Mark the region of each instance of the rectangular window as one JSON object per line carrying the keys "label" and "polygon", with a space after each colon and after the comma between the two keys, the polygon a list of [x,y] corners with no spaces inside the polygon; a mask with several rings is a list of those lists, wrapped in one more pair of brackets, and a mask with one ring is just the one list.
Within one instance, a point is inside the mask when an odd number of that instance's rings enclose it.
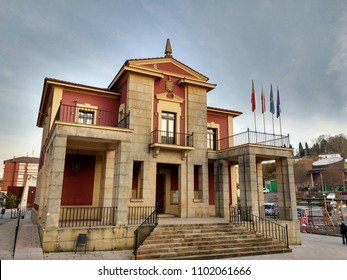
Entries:
{"label": "rectangular window", "polygon": [[200,165],[194,165],[194,199],[203,199],[202,182],[202,166]]}
{"label": "rectangular window", "polygon": [[161,143],[166,144],[175,144],[175,131],[176,115],[173,113],[166,112],[162,112],[161,127]]}
{"label": "rectangular window", "polygon": [[211,150],[216,150],[217,138],[217,129],[209,128],[207,130],[207,148]]}
{"label": "rectangular window", "polygon": [[83,110],[79,110],[78,113],[78,123],[91,125],[92,124],[94,123],[94,111]]}
{"label": "rectangular window", "polygon": [[132,191],[132,199],[138,199],[143,198],[143,162],[135,161],[133,163],[133,172]]}

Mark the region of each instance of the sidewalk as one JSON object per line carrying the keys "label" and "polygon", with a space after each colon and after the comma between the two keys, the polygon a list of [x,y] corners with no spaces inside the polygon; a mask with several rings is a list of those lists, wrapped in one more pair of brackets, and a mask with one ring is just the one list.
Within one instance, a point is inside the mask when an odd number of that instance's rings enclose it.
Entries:
{"label": "sidewalk", "polygon": [[[15,231],[17,219],[11,219],[9,213],[5,213],[3,219],[0,219],[0,259],[3,260],[90,260],[128,260],[132,259],[132,250],[116,251],[97,251],[82,253],[67,252],[51,253],[43,253],[40,243],[37,226],[32,223],[30,212],[27,212],[24,219],[20,219],[20,225],[18,233],[16,249],[13,257],[13,250]],[[343,245],[341,237],[302,233],[302,245],[289,246],[293,252],[284,254],[262,255],[236,258],[238,260],[347,260],[347,245]]]}

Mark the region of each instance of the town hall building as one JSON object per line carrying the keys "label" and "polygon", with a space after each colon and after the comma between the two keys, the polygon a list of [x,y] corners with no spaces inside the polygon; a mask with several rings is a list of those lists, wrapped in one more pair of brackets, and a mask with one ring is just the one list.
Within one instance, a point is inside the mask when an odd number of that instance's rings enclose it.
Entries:
{"label": "town hall building", "polygon": [[233,124],[242,113],[237,110],[208,107],[207,95],[212,94],[216,87],[207,77],[174,58],[169,39],[163,57],[127,60],[107,87],[102,88],[49,78],[44,81],[37,121],[37,126],[42,128],[42,141],[35,204],[32,217],[38,225],[43,251],[48,252],[74,250],[76,239],[80,233],[88,233],[88,250],[119,250],[133,248],[134,230],[155,210],[159,215],[169,215],[178,219],[219,217],[229,220],[231,207],[248,207],[255,216],[264,217],[263,207],[264,203],[262,168],[262,161],[275,160],[278,186],[278,205],[280,210],[277,222],[289,225],[289,244],[301,244],[296,208],[292,153],[288,136],[268,134],[249,131],[235,134]]}

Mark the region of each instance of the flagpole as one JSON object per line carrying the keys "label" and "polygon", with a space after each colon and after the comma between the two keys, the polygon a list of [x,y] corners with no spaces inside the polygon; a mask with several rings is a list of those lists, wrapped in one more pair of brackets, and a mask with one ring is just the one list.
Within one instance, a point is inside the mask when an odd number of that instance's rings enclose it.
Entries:
{"label": "flagpole", "polygon": [[265,118],[266,107],[265,102],[265,98],[264,91],[263,82],[262,84],[261,99],[262,108],[263,120],[264,130],[264,134],[266,134]]}

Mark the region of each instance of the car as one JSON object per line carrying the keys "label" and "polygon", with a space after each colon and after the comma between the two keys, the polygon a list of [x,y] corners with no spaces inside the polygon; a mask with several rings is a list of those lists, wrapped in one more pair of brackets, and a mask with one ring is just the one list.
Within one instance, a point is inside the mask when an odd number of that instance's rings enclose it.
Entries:
{"label": "car", "polygon": [[270,192],[267,188],[263,188],[263,193],[269,193]]}
{"label": "car", "polygon": [[335,193],[329,193],[326,198],[329,199],[336,199],[336,197]]}
{"label": "car", "polygon": [[343,191],[339,194],[343,195],[347,195],[347,190]]}

